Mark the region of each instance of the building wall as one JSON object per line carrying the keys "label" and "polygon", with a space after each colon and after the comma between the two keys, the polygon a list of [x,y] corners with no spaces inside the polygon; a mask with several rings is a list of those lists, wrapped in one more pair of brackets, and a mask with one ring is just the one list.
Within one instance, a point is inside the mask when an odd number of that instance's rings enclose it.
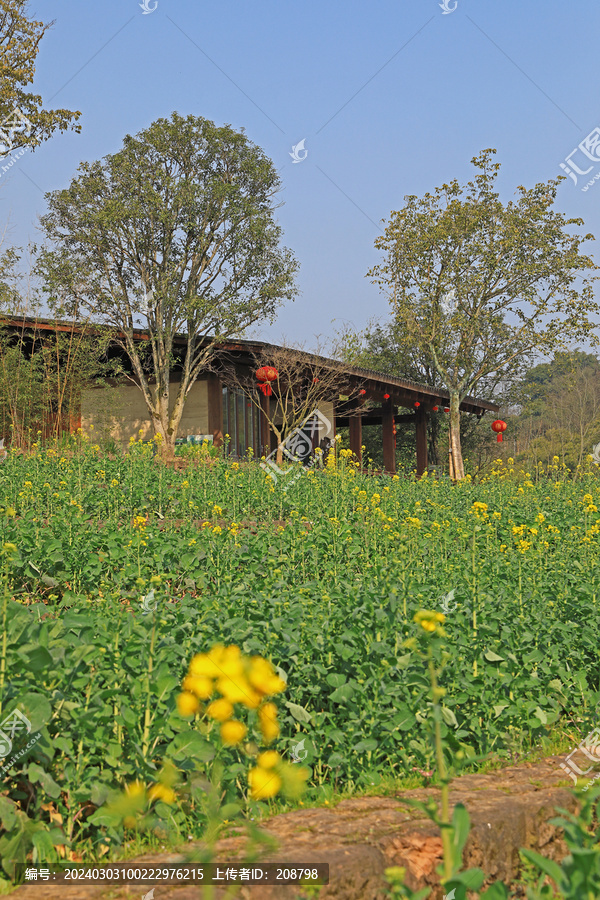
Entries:
{"label": "building wall", "polygon": [[[112,439],[123,445],[127,445],[131,437],[149,440],[154,434],[142,392],[133,384],[122,384],[117,386],[106,386],[91,388],[82,392],[81,411],[81,425],[85,433],[105,441]],[[208,394],[206,380],[197,380],[188,394],[178,432],[177,437],[200,434],[204,435],[208,434]],[[171,386],[170,406],[173,406],[178,385],[174,382]]]}
{"label": "building wall", "polygon": [[[134,385],[126,383],[114,386],[108,385],[87,389],[82,392],[81,409],[81,426],[85,433],[103,442],[107,442],[111,439],[124,446],[128,444],[131,437],[149,440],[154,434],[151,423],[141,391]],[[195,382],[187,397],[177,437],[200,434],[205,435],[209,434],[208,391],[206,378]],[[319,410],[331,423],[334,436],[335,430],[333,403],[322,401],[319,405]],[[171,386],[170,404],[174,403],[177,387],[175,383]],[[273,435],[274,447],[276,442]]]}

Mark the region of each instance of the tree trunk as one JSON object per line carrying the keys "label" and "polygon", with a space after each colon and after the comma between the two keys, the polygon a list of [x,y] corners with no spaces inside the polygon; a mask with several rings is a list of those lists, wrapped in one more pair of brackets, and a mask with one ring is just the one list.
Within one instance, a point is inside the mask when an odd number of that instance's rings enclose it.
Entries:
{"label": "tree trunk", "polygon": [[283,463],[283,453],[282,432],[272,427],[275,434],[277,440],[276,461],[276,465],[280,467]]}
{"label": "tree trunk", "polygon": [[464,468],[461,445],[460,432],[460,398],[458,392],[450,391],[450,414],[449,439],[451,462],[451,469],[450,476],[455,482],[464,479]]}
{"label": "tree trunk", "polygon": [[173,427],[174,423],[170,420],[169,413],[169,399],[168,392],[160,392],[157,388],[157,394],[155,398],[155,405],[152,411],[152,422],[155,434],[161,437],[161,444],[159,450],[160,457],[166,461],[173,459],[175,454],[175,441],[177,434],[177,429],[178,423]]}

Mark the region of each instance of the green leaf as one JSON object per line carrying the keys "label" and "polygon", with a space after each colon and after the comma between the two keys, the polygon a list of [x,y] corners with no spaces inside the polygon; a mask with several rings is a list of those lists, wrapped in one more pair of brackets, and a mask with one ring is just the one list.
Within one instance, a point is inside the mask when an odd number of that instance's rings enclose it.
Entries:
{"label": "green leaf", "polygon": [[507,900],[508,896],[509,896],[507,887],[502,882],[496,881],[485,890],[484,893],[480,894],[480,900]]}
{"label": "green leaf", "polygon": [[16,820],[17,806],[5,796],[0,795],[0,822],[4,830],[10,832],[12,829]]}
{"label": "green leaf", "polygon": [[547,713],[538,706],[537,706],[534,713],[543,725],[546,725],[548,721]]}
{"label": "green leaf", "polygon": [[493,651],[487,650],[484,654],[485,659],[491,662],[495,662],[504,661],[504,657],[500,656]]}
{"label": "green leaf", "polygon": [[39,646],[28,653],[28,666],[31,671],[38,672],[53,666],[53,659],[48,650],[45,647]]}
{"label": "green leaf", "polygon": [[31,734],[38,731],[51,720],[52,714],[52,709],[47,699],[42,694],[33,693],[27,693],[19,697],[18,707],[24,713],[31,723]]}
{"label": "green leaf", "polygon": [[41,766],[36,763],[30,763],[27,770],[28,776],[33,783],[40,783],[47,795],[53,798],[59,797],[61,793],[61,788],[54,780],[50,774],[44,770]]}
{"label": "green leaf", "polygon": [[301,706],[286,700],[285,705],[296,721],[306,724],[311,722],[312,718],[310,713]]}
{"label": "green leaf", "polygon": [[375,750],[378,746],[378,741],[370,738],[362,740],[354,746],[354,751],[358,753],[368,751],[366,752]]}
{"label": "green leaf", "polygon": [[460,872],[454,873],[450,879],[444,883],[444,890],[447,894],[448,889],[456,888],[458,892],[457,897],[464,896],[463,888],[469,891],[478,891],[485,879],[485,874],[480,868],[473,868]]}
{"label": "green leaf", "polygon": [[171,757],[175,760],[182,760],[186,759],[197,760],[203,762],[209,762],[215,757],[215,749],[212,744],[195,731],[179,733],[170,743],[166,749],[166,756]]}
{"label": "green leaf", "polygon": [[166,675],[157,679],[155,691],[161,698],[179,686],[180,680],[170,675]]}
{"label": "green leaf", "polygon": [[458,723],[455,715],[453,711],[447,707],[443,706],[442,705],[441,710],[443,719],[446,724],[452,727],[458,727]]}
{"label": "green leaf", "polygon": [[526,849],[520,849],[520,855],[528,861],[532,863],[542,872],[550,877],[555,883],[558,888],[564,887],[564,874],[562,868],[555,862],[542,856],[535,851]]}
{"label": "green leaf", "polygon": [[335,702],[338,703],[346,702],[352,699],[355,693],[355,692],[351,685],[345,684],[338,688],[330,695],[330,699]]}
{"label": "green leaf", "polygon": [[456,868],[462,867],[462,853],[470,832],[470,816],[463,804],[457,804],[454,808],[452,817],[453,835],[452,843],[453,849],[453,863]]}
{"label": "green leaf", "polygon": [[33,834],[32,839],[35,848],[34,857],[34,863],[43,862],[53,858],[55,852],[54,847],[54,843],[50,834],[47,830],[42,830]]}

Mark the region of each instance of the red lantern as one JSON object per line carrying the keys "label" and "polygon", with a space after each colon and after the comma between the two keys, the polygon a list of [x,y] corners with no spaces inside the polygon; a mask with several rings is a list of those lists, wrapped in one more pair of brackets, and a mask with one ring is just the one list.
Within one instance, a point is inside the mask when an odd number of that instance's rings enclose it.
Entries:
{"label": "red lantern", "polygon": [[492,423],[491,427],[494,432],[497,433],[497,442],[502,442],[503,440],[502,434],[507,428],[507,423],[501,420],[496,420]]}
{"label": "red lantern", "polygon": [[447,413],[451,410],[450,409],[449,407],[444,407],[444,412]]}
{"label": "red lantern", "polygon": [[432,407],[432,410],[436,412],[440,409],[439,408],[437,405]]}
{"label": "red lantern", "polygon": [[276,381],[279,375],[278,371],[274,367],[268,366],[263,366],[256,371],[256,378],[259,383],[259,388],[266,397],[270,397],[272,394],[272,390],[270,382]]}
{"label": "red lantern", "polygon": [[387,393],[385,393],[383,398],[384,400],[388,400],[390,399],[390,395]]}
{"label": "red lantern", "polygon": [[361,389],[359,392],[359,396],[364,396],[366,394],[366,390],[365,389]]}
{"label": "red lantern", "polygon": [[416,408],[420,407],[421,403],[417,401],[417,402],[414,403],[414,405]]}

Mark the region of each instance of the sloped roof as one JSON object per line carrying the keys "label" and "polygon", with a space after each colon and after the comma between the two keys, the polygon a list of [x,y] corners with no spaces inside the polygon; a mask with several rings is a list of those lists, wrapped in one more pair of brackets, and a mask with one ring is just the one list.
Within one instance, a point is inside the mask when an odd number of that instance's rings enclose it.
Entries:
{"label": "sloped roof", "polygon": [[[367,394],[376,394],[389,393],[393,403],[410,408],[416,403],[432,405],[446,405],[449,401],[449,393],[445,390],[410,381],[385,372],[349,365],[341,361],[323,357],[303,350],[297,352],[325,367],[340,369],[345,373],[361,381]],[[76,330],[93,332],[96,327],[107,327],[91,323],[80,323],[71,321],[21,316],[2,316],[0,322],[12,328],[62,332]],[[284,349],[269,342],[241,339],[231,339],[214,344],[217,350],[232,352],[244,352],[250,355],[271,348],[278,350]],[[499,413],[499,406],[491,402],[469,396],[462,401],[460,407],[463,411],[481,416],[486,412]],[[133,329],[134,340],[148,340],[150,336],[146,329]],[[175,334],[175,341],[180,344],[187,343],[187,334]],[[212,339],[206,338],[207,343]],[[108,330],[118,331],[114,328]]]}

